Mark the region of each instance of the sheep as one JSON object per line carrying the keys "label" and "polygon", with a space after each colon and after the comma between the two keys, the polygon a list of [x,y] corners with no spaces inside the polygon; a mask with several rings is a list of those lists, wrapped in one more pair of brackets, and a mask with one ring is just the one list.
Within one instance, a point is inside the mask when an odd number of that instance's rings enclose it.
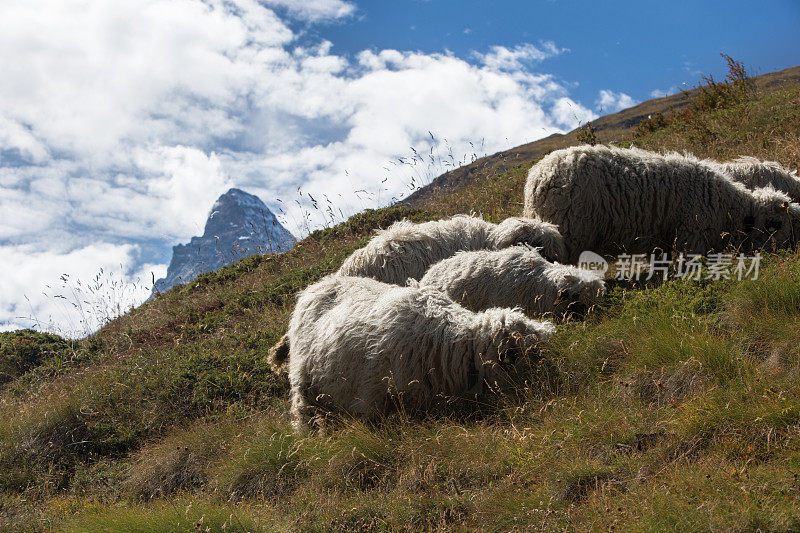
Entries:
{"label": "sheep", "polygon": [[[788,195],[793,203],[800,202],[800,179],[797,175],[797,171],[786,168],[774,161],[762,161],[752,156],[740,156],[732,161],[722,162],[708,159],[702,160],[685,151],[682,157],[699,165],[706,165],[712,167],[714,171],[722,173],[732,181],[740,183],[750,190],[771,187]],[[671,153],[676,157],[681,157],[676,153]]]}
{"label": "sheep", "polygon": [[520,307],[531,316],[551,315],[560,317],[569,311],[581,313],[596,305],[605,293],[605,283],[598,275],[590,271],[572,266],[548,262],[536,250],[521,246],[496,251],[483,250],[458,253],[433,265],[419,281],[417,285],[436,288],[463,306],[473,311],[479,311],[492,307]]}
{"label": "sheep", "polygon": [[300,292],[286,335],[270,350],[269,361],[276,372],[288,362],[293,424],[298,431],[311,427],[327,413],[345,413],[371,422],[389,413],[397,400],[411,413],[431,406],[437,397],[478,395],[486,384],[500,383],[504,372],[524,359],[523,354],[533,353],[536,343],[555,331],[551,322],[531,320],[517,310],[495,308],[479,313],[469,311],[435,289],[423,287],[402,287],[366,278],[330,275]]}
{"label": "sheep", "polygon": [[761,161],[753,157],[741,156],[731,162],[717,163],[720,169],[731,179],[741,183],[748,189],[762,188],[770,186],[787,194],[793,202],[800,202],[800,179],[797,175],[797,171],[787,169],[776,162],[768,161]]}
{"label": "sheep", "polygon": [[338,275],[349,276],[370,277],[379,281],[401,285],[405,285],[409,278],[417,280],[421,278],[429,266],[460,251],[483,249],[499,249],[522,243],[543,247],[542,254],[554,260],[560,259],[564,253],[563,240],[554,225],[533,219],[509,218],[499,224],[493,224],[476,217],[460,215],[447,219],[416,224],[406,220],[400,221],[381,231],[365,246],[348,257],[338,271]]}
{"label": "sheep", "polygon": [[530,169],[525,188],[524,217],[536,216],[557,225],[564,239],[568,262],[575,262],[583,249],[609,255],[620,253],[650,253],[656,249],[705,254],[711,251],[722,251],[728,244],[750,250],[762,247],[771,241],[780,246],[793,245],[800,218],[800,205],[791,202],[786,194],[767,188],[749,191],[741,184],[733,182],[711,165],[673,153],[664,155],[637,149],[585,145],[556,151],[548,155]]}

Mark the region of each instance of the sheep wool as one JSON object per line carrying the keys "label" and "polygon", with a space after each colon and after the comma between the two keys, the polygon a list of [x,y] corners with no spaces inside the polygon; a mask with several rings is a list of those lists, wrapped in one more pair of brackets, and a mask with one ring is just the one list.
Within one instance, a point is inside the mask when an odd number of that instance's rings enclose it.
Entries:
{"label": "sheep wool", "polygon": [[788,195],[794,203],[800,202],[800,179],[797,175],[797,171],[787,169],[776,162],[768,161],[761,161],[752,157],[742,156],[731,162],[717,163],[722,171],[731,179],[741,183],[747,188],[752,190],[758,188],[771,187]]}
{"label": "sheep wool", "polygon": [[521,245],[497,251],[483,250],[458,253],[433,265],[419,282],[420,286],[432,287],[441,291],[460,304],[474,312],[493,307],[520,307],[531,316],[551,315],[559,318],[569,311],[580,313],[598,304],[605,293],[605,283],[598,275],[590,271],[572,266],[549,262],[537,251]]}
{"label": "sheep wool", "polygon": [[534,219],[510,218],[499,224],[493,224],[476,217],[460,215],[452,218],[418,224],[403,220],[395,223],[385,230],[379,231],[364,248],[359,249],[346,259],[337,273],[343,276],[369,277],[384,282],[405,285],[408,279],[420,279],[429,266],[460,251],[486,249],[500,249],[517,244],[527,244],[541,247],[543,255],[554,260],[560,259],[565,253],[563,241],[555,225]]}
{"label": "sheep wool", "polygon": [[523,359],[520,355],[533,353],[537,342],[555,331],[551,322],[531,320],[517,310],[495,308],[479,313],[472,312],[457,304],[441,292],[431,288],[401,287],[366,278],[330,275],[304,290],[299,296],[286,334],[270,352],[270,361],[276,370],[288,362],[293,422],[298,430],[310,426],[330,411],[373,420],[389,412],[399,402],[410,412],[426,408],[438,397],[478,394],[485,384],[501,379],[503,368]]}
{"label": "sheep wool", "polygon": [[744,250],[758,249],[770,243],[781,246],[794,244],[800,221],[800,205],[792,203],[787,195],[769,187],[750,190],[730,179],[712,165],[694,158],[673,153],[664,155],[633,148],[627,149],[603,146],[578,146],[551,153],[530,169],[525,188],[524,216],[535,216],[557,225],[564,239],[568,262],[575,262],[584,249],[608,255],[623,253],[649,253],[657,249],[704,254],[734,246]]}

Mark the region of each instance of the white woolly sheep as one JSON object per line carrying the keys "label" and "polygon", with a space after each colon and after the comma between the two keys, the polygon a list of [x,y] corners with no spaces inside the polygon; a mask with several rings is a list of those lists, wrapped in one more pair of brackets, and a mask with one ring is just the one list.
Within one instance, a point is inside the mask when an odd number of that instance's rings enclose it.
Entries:
{"label": "white woolly sheep", "polygon": [[744,250],[760,248],[771,241],[780,246],[793,244],[800,220],[800,205],[792,203],[787,195],[768,188],[751,191],[729,179],[711,165],[675,153],[663,155],[638,149],[625,149],[603,146],[579,146],[553,152],[530,169],[525,188],[525,216],[536,216],[558,225],[566,245],[568,262],[575,262],[583,250],[591,250],[601,254],[648,253],[656,249],[673,250],[703,254],[713,251],[721,251],[730,244]]}
{"label": "white woolly sheep", "polygon": [[520,307],[529,315],[551,315],[560,317],[569,312],[581,313],[597,304],[605,293],[605,282],[594,272],[572,266],[549,262],[536,251],[523,246],[517,246],[497,251],[484,250],[459,253],[432,266],[419,282],[419,286],[432,287],[442,291],[458,303],[471,310],[478,311],[493,307]]}
{"label": "white woolly sheep", "polygon": [[304,290],[299,296],[286,334],[270,351],[270,361],[276,371],[288,360],[293,422],[298,430],[308,426],[327,412],[345,413],[372,421],[389,412],[398,399],[410,413],[431,406],[437,397],[478,394],[486,383],[493,384],[502,378],[503,371],[515,368],[513,363],[524,360],[522,354],[530,353],[538,341],[555,331],[551,323],[531,320],[517,310],[493,308],[481,313],[474,313],[457,304],[441,292],[431,288],[401,287],[366,278],[330,275]]}
{"label": "white woolly sheep", "polygon": [[797,175],[797,171],[788,169],[776,162],[768,161],[761,161],[753,157],[742,156],[730,162],[718,163],[719,167],[733,180],[741,183],[748,189],[764,188],[770,186],[779,191],[786,193],[793,202],[800,202],[800,179]]}
{"label": "white woolly sheep", "polygon": [[487,249],[500,249],[519,244],[527,244],[541,247],[543,256],[558,261],[564,254],[563,240],[554,225],[536,219],[508,218],[500,224],[493,224],[476,217],[460,215],[452,218],[418,224],[403,220],[395,223],[385,230],[379,231],[364,248],[359,249],[346,259],[337,273],[344,276],[369,277],[383,282],[405,285],[409,278],[418,280],[423,276],[429,266],[460,251]]}

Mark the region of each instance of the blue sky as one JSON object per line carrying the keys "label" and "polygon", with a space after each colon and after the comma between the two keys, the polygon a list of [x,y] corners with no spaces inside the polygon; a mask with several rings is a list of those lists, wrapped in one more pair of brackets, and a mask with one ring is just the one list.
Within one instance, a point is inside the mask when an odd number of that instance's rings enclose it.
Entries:
{"label": "blue sky", "polygon": [[331,25],[311,32],[335,43],[334,52],[356,53],[367,48],[391,48],[429,52],[450,51],[460,57],[468,57],[472,51],[486,49],[494,45],[510,47],[527,42],[551,41],[571,51],[547,61],[546,70],[572,84],[570,94],[583,103],[592,102],[599,89],[611,87],[641,101],[649,98],[652,90],[696,84],[700,73],[710,73],[721,79],[726,74],[718,53],[724,52],[750,66],[754,73],[765,73],[797,65],[800,59],[800,3],[796,0],[741,1],[655,1],[497,0],[489,2],[477,0],[360,1],[357,17],[344,24]]}
{"label": "blue sky", "polygon": [[[163,276],[173,246],[201,233],[210,205],[232,185],[259,196],[298,237],[368,207],[383,206],[449,169],[444,158],[451,149],[457,160],[492,153],[573,128],[596,117],[697,83],[701,72],[725,76],[720,51],[744,62],[756,74],[800,64],[800,2],[622,2],[406,0],[402,1],[312,0],[30,0],[0,4],[0,237],[0,329],[32,326],[78,335],[147,296],[151,279]],[[109,283],[89,298],[94,302],[81,312],[68,285],[86,284],[101,270]],[[443,156],[431,165],[410,165],[412,150]],[[335,218],[311,207],[308,193],[334,206]]]}

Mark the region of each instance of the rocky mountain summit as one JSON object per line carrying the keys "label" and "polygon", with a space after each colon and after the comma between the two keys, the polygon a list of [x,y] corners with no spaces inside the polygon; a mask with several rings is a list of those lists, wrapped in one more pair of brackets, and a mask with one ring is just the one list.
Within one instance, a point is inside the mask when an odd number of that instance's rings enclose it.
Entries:
{"label": "rocky mountain summit", "polygon": [[214,203],[206,222],[203,235],[192,237],[189,243],[174,246],[172,259],[169,265],[166,277],[156,281],[153,288],[153,294],[164,292],[175,285],[191,282],[202,273],[213,271],[254,254],[279,253],[289,250],[294,246],[296,240],[290,232],[282,226],[275,216],[258,197],[236,188],[231,188]]}

